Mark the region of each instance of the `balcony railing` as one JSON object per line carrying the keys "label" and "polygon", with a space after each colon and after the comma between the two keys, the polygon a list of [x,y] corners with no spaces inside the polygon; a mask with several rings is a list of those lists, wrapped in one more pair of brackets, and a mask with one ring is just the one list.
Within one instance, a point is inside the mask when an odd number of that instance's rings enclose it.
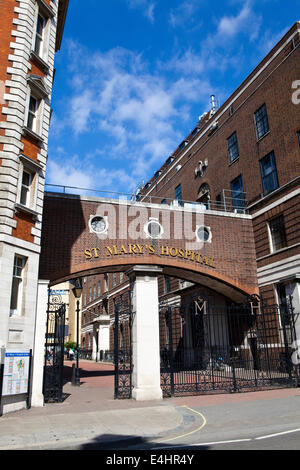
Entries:
{"label": "balcony railing", "polygon": [[52,192],[65,194],[83,196],[105,198],[116,200],[123,200],[134,203],[138,202],[146,204],[154,204],[170,206],[175,208],[180,207],[197,211],[217,211],[241,214],[247,214],[247,201],[245,197],[245,193],[243,193],[238,197],[234,196],[231,190],[223,190],[223,199],[219,201],[208,200],[210,201],[205,203],[199,201],[179,200],[162,196],[149,195],[126,193],[107,190],[93,189],[62,185],[46,184],[45,186],[45,190],[50,193]]}

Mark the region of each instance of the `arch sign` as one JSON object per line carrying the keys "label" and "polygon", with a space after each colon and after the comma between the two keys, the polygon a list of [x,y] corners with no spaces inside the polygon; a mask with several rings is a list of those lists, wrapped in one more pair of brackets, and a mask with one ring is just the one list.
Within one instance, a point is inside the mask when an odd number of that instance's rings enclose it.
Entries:
{"label": "arch sign", "polygon": [[[158,276],[163,274],[191,281],[208,287],[224,295],[233,301],[241,301],[248,295],[258,293],[255,258],[255,250],[251,217],[247,215],[205,210],[202,204],[190,204],[183,207],[108,199],[53,193],[45,193],[40,266],[40,279],[50,280],[51,285],[73,278],[94,274],[121,271],[126,272],[132,284],[132,296],[134,319],[132,327],[133,363],[133,398],[139,400],[162,399],[160,383],[159,323],[158,300]],[[151,364],[147,360],[151,356]]]}

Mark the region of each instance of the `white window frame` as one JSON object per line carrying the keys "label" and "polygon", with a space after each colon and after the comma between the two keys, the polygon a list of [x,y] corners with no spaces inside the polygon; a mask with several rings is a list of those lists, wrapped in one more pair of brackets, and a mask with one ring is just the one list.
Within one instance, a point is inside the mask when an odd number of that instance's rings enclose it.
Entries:
{"label": "white window frame", "polygon": [[[197,224],[195,233],[196,237],[196,240],[201,243],[211,243],[212,241],[212,234],[211,227],[203,225],[198,225]],[[200,229],[204,231],[205,230],[208,234],[208,238],[207,240],[203,240],[199,238],[198,232]]]}
{"label": "white window frame", "polygon": [[[36,3],[35,15],[33,28],[32,47],[32,51],[36,58],[41,59],[44,64],[47,65],[49,57],[50,33],[51,24],[51,20],[55,15],[53,11],[47,4],[44,0],[37,0]],[[42,33],[40,36],[41,41],[40,48],[38,52],[36,52],[36,39],[38,34],[37,31],[38,21],[39,15],[43,20],[43,28]]]}
{"label": "white window frame", "polygon": [[[164,230],[163,226],[162,225],[159,221],[158,218],[152,217],[151,216],[144,226],[144,233],[146,234],[146,238],[155,239],[159,239],[163,238]],[[154,223],[158,225],[160,230],[159,234],[157,236],[153,237],[150,232],[150,228],[149,228],[152,223]]]}
{"label": "white window frame", "polygon": [[[287,247],[287,243],[285,247],[284,247],[276,249],[276,248],[274,245],[274,243],[271,230],[271,226],[272,221],[280,217],[283,214],[279,214],[279,215],[267,221],[267,227],[269,239],[270,253],[276,253],[282,249],[286,248]],[[285,225],[284,223],[284,227],[285,229]]]}
{"label": "white window frame", "polygon": [[[32,160],[28,157],[20,153],[19,157],[20,161],[18,190],[16,202],[16,210],[20,209],[25,210],[29,212],[33,215],[37,215],[36,211],[37,197],[38,186],[39,180],[39,176],[43,169],[39,163]],[[27,197],[26,204],[23,203],[21,199],[22,198],[23,178],[24,172],[25,172],[31,175],[31,179]]]}
{"label": "white window frame", "polygon": [[[41,101],[31,93],[30,93],[28,105],[28,108],[26,120],[26,127],[37,134],[39,133],[38,124],[38,120],[40,107]],[[35,109],[33,110],[31,109],[30,104],[33,99],[35,102]],[[33,124],[29,125],[29,120],[30,116],[32,119],[32,123]]]}
{"label": "white window frame", "polygon": [[[21,316],[22,311],[23,295],[24,275],[26,263],[28,259],[21,255],[15,254],[14,258],[12,278],[11,288],[10,311],[10,316]],[[14,282],[18,279],[19,281],[17,288],[17,295],[16,308],[12,308],[12,303],[14,287]],[[21,269],[21,273],[18,272],[19,269]],[[17,262],[20,261],[20,264]]]}
{"label": "white window frame", "polygon": [[[23,167],[23,169],[21,181],[20,202],[20,204],[30,208],[32,205],[31,201],[32,193],[32,187],[34,176],[28,169]],[[24,181],[24,174],[28,175],[29,179],[28,186]],[[26,202],[22,201],[22,196],[24,195],[24,191],[26,191],[25,196],[25,201]]]}
{"label": "white window frame", "polygon": [[[35,25],[34,48],[33,46],[34,51],[39,57],[43,58],[44,56],[45,36],[45,31],[47,22],[46,18],[42,15],[40,11],[38,11],[37,14]],[[41,32],[38,31],[39,19],[42,21],[40,21],[41,27]],[[39,40],[39,46],[37,51],[37,43]]]}

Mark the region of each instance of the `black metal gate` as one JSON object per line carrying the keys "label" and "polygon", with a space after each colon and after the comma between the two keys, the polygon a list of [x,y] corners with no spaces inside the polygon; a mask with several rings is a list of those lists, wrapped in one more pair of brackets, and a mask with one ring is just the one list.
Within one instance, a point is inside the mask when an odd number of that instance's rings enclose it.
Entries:
{"label": "black metal gate", "polygon": [[160,305],[161,379],[161,384],[164,396],[212,393],[295,386],[298,384],[299,368],[291,359],[293,352],[293,343],[296,339],[295,328],[295,315],[291,307],[283,311],[277,306],[264,306],[258,296],[252,296],[242,305],[228,305],[220,307],[209,305],[209,300],[202,296],[196,296],[176,306]]}
{"label": "black metal gate", "polygon": [[117,399],[132,398],[132,342],[131,331],[132,321],[130,300],[126,301],[120,298],[116,300],[114,307],[115,314],[114,335],[114,357],[115,373],[114,398]]}
{"label": "black metal gate", "polygon": [[49,401],[60,402],[63,400],[63,376],[64,354],[65,326],[65,304],[61,303],[60,298],[52,298],[52,303],[48,302],[47,319],[46,329],[45,350],[44,367],[43,390],[44,398],[45,402],[51,402]]}

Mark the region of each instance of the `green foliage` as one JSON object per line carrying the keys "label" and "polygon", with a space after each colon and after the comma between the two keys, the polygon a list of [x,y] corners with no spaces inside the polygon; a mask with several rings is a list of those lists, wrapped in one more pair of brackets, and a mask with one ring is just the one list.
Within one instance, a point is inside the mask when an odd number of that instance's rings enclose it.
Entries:
{"label": "green foliage", "polygon": [[71,349],[75,349],[77,344],[75,343],[77,342],[73,342],[69,341],[70,342],[66,342],[64,346],[66,347],[64,348],[68,350]]}

